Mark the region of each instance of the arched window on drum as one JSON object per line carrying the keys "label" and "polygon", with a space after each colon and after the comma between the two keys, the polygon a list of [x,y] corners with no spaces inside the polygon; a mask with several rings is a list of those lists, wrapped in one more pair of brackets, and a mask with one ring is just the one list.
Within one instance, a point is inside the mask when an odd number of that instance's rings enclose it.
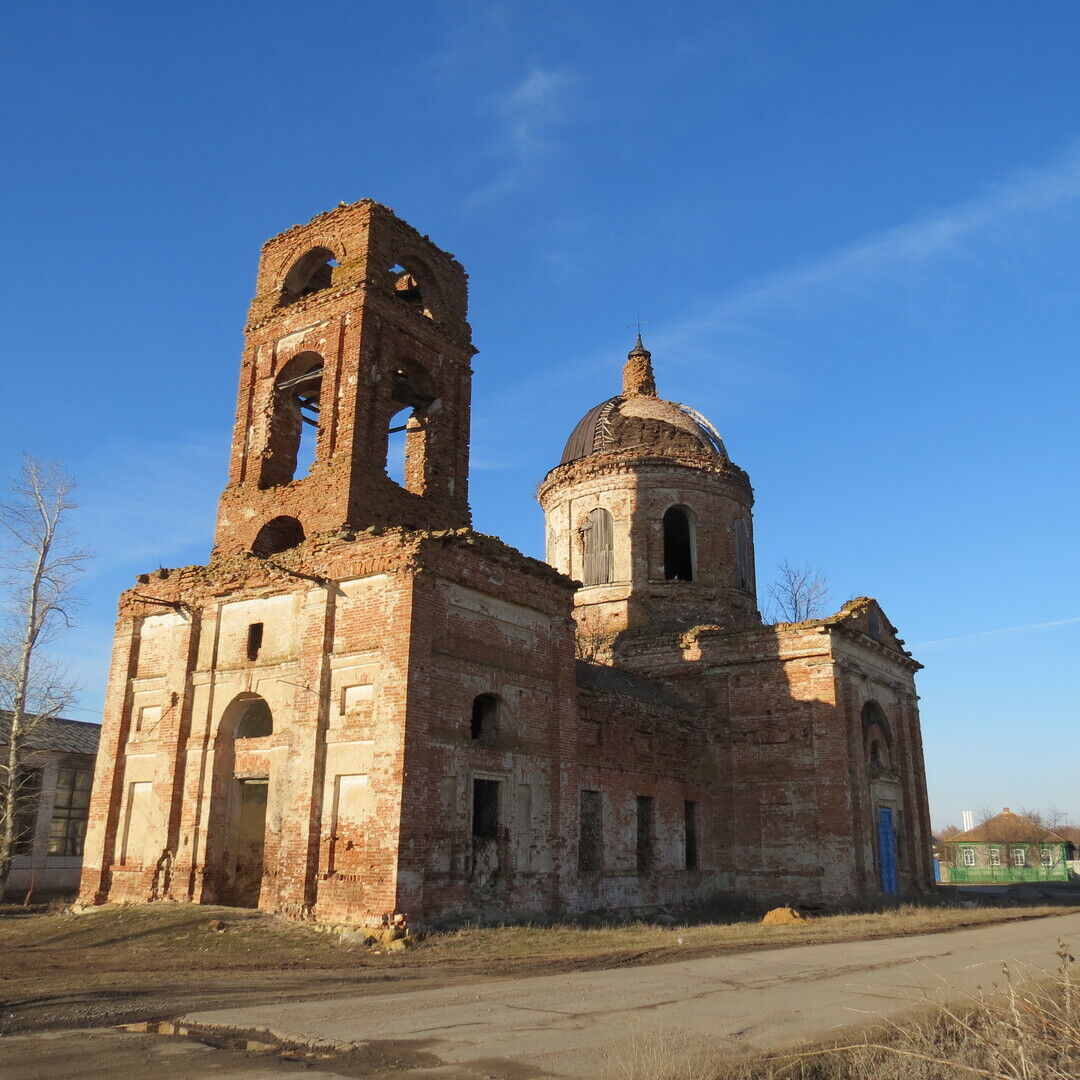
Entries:
{"label": "arched window on drum", "polygon": [[613,522],[611,513],[602,507],[597,507],[588,512],[581,529],[583,548],[583,584],[587,586],[611,583],[614,579]]}

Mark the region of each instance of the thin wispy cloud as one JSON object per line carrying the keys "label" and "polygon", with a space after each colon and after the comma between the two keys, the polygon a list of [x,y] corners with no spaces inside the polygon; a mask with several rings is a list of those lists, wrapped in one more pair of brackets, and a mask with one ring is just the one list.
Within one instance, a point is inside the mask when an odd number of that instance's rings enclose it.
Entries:
{"label": "thin wispy cloud", "polygon": [[466,199],[467,205],[474,206],[511,191],[527,178],[550,152],[554,127],[564,114],[565,92],[568,82],[566,75],[556,69],[533,67],[498,100],[490,105],[490,114],[494,117],[496,132],[492,156],[495,163],[492,179],[473,190]]}
{"label": "thin wispy cloud", "polygon": [[1065,619],[978,632],[918,643],[908,647],[912,649],[926,648],[961,641],[988,638],[1025,631],[1053,628],[1080,623],[1080,617],[1071,617]]}
{"label": "thin wispy cloud", "polygon": [[1054,211],[1080,200],[1080,144],[1073,144],[1058,158],[1042,168],[1017,171],[968,200],[878,232],[832,252],[807,265],[781,271],[749,283],[720,298],[701,314],[655,332],[651,337],[657,348],[668,349],[715,331],[739,319],[770,310],[781,310],[821,298],[826,292],[842,292],[890,274],[903,273],[939,258],[964,254],[966,244],[993,234],[996,230],[1023,218]]}

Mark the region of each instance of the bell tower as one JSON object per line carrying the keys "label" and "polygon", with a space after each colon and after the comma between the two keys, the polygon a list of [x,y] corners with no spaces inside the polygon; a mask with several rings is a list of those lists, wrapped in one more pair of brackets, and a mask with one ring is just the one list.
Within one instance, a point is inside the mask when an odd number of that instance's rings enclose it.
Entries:
{"label": "bell tower", "polygon": [[264,556],[292,548],[310,536],[343,528],[448,529],[469,526],[468,471],[472,343],[467,316],[467,275],[459,263],[380,204],[367,200],[336,208],[269,240],[262,249],[255,295],[246,328],[228,483],[220,499],[214,547],[215,558],[245,551]]}

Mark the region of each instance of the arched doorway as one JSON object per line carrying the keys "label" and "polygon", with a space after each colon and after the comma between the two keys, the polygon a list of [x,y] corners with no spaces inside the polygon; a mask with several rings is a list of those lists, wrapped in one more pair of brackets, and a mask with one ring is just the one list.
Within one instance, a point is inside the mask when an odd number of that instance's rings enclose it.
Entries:
{"label": "arched doorway", "polygon": [[222,830],[221,883],[219,902],[238,907],[259,907],[265,877],[266,825],[270,777],[267,742],[273,733],[273,719],[268,703],[257,694],[241,694],[229,705],[222,717],[218,752],[225,772],[223,798],[225,812]]}

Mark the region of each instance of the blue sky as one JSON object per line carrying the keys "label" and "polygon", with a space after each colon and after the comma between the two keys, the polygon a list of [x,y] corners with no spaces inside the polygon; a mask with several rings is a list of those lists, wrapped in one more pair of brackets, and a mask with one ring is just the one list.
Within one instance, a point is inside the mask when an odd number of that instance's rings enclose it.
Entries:
{"label": "blue sky", "polygon": [[708,414],[755,485],[758,581],[770,581],[780,560],[809,561],[828,573],[833,601],[874,594],[927,668],[919,677],[933,821],[955,822],[963,809],[1057,805],[1079,818],[1076,659],[1080,646],[1077,305],[1080,288],[1080,7],[1074,1],[880,4],[843,0],[698,4],[509,4],[63,3],[7,4],[0,67],[6,109],[0,207],[7,285],[0,296],[9,405],[0,431],[3,471],[14,474],[21,451],[63,461],[79,482],[79,530],[99,555],[86,578],[83,620],[62,646],[85,688],[77,717],[99,716],[117,593],[141,570],[205,561],[226,466],[243,324],[262,240],[343,200],[377,197],[462,260],[469,272],[476,345],[472,495],[476,526],[534,555],[542,552],[542,519],[533,492],[581,413],[616,390],[634,319],[643,318],[661,392]]}

